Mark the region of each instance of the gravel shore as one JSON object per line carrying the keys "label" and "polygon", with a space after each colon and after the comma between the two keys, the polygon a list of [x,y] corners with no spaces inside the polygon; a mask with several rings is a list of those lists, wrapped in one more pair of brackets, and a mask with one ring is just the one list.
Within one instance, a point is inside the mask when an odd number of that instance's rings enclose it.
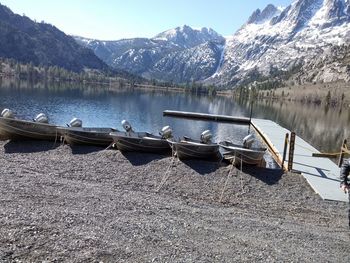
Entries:
{"label": "gravel shore", "polygon": [[92,147],[72,147],[45,142],[0,142],[0,262],[161,262],[350,262],[350,233],[347,220],[347,203],[323,201],[308,185],[300,175],[284,174],[280,171],[253,167],[244,168],[243,174],[227,165],[198,161],[178,162],[172,163],[172,158],[168,156],[135,153],[123,154],[116,150],[103,150]]}

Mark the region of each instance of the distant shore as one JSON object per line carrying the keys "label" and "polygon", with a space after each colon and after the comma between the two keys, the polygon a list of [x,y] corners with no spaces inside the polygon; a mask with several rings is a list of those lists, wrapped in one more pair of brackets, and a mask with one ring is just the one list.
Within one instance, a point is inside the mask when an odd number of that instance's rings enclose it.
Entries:
{"label": "distant shore", "polygon": [[[257,100],[270,100],[290,102],[297,102],[309,104],[327,105],[335,107],[335,106],[350,107],[350,91],[348,88],[349,84],[345,82],[339,81],[338,82],[326,83],[308,83],[300,85],[286,86],[275,89],[267,90],[259,90]],[[205,92],[195,92],[181,87],[163,86],[148,84],[136,84],[124,83],[122,86],[118,81],[107,82],[103,81],[101,82],[83,81],[78,83],[82,85],[108,87],[108,89],[114,92],[119,92],[128,89],[133,89],[149,91],[172,92],[180,93],[197,94],[216,96],[235,97],[239,100],[239,95],[236,89],[231,89],[215,90],[215,95],[210,95]],[[13,80],[17,81],[20,79],[5,77],[4,80]],[[54,81],[50,83],[56,84],[61,82],[60,81]],[[68,81],[63,81],[60,83],[72,83]],[[247,95],[245,99],[249,99],[249,95]]]}
{"label": "distant shore", "polygon": [[[271,90],[259,91],[259,99],[272,99],[278,101],[292,102],[296,102],[312,104],[328,104],[331,106],[341,106],[350,107],[350,91],[348,88],[348,83],[342,82],[335,82],[333,83],[312,83],[295,86],[282,87],[275,90]],[[135,89],[167,91],[174,92],[186,92],[185,89],[173,87],[164,87],[149,85],[136,85]],[[226,90],[217,90],[215,95],[217,96],[234,97],[238,95],[235,94],[235,90],[228,89]]]}
{"label": "distant shore", "polygon": [[345,203],[323,201],[307,184],[301,176],[294,174],[284,174],[279,170],[251,167],[245,167],[243,173],[234,168],[228,176],[231,166],[199,161],[176,162],[173,167],[171,156],[132,153],[124,154],[116,150],[105,150],[93,147],[70,147],[66,145],[55,145],[51,142],[18,142],[2,141],[0,145],[0,261],[9,262],[61,261],[146,262],[211,262],[270,261],[287,262],[294,261],[345,262],[349,259],[348,246],[350,240]]}

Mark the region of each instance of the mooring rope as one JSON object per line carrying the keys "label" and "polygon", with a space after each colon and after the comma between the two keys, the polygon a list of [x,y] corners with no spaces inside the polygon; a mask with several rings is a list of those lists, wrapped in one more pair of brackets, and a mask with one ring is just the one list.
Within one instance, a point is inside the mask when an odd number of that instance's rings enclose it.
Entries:
{"label": "mooring rope", "polygon": [[[220,196],[219,202],[222,203],[222,202],[227,185],[229,180],[232,176],[233,169],[235,168],[235,165],[237,158],[240,162],[240,167],[241,168],[237,169],[237,173],[236,176],[240,175],[240,179],[241,195],[247,194],[245,193],[249,192],[245,190],[245,186],[249,184],[251,180],[251,176],[250,179],[245,183],[244,184],[243,171],[243,163],[242,159],[236,156],[232,156],[231,160],[230,158],[231,163],[231,167],[228,174]],[[237,192],[236,197],[238,194]]]}
{"label": "mooring rope", "polygon": [[242,159],[240,165],[240,170],[238,170],[238,172],[240,176],[241,191],[241,195],[242,194],[246,193],[244,191],[243,178],[242,173],[243,167],[242,162],[243,164]]}
{"label": "mooring rope", "polygon": [[170,165],[168,166],[166,171],[163,176],[159,185],[156,190],[156,192],[159,192],[160,190],[171,175],[171,173],[170,172],[172,167],[176,166],[176,164],[177,158],[176,153],[173,148],[174,147],[170,147],[172,148],[172,159]]}
{"label": "mooring rope", "polygon": [[232,176],[231,175],[234,168],[235,168],[234,163],[235,162],[231,162],[231,167],[228,174],[223,188],[221,194],[219,201],[221,204],[222,202],[222,201],[224,194],[225,191],[229,180]]}
{"label": "mooring rope", "polygon": [[104,151],[107,150],[111,149],[109,148],[114,148],[114,144],[116,143],[112,142],[108,147],[104,149]]}
{"label": "mooring rope", "polygon": [[248,193],[250,191],[245,191],[245,186],[249,185],[250,181],[251,182],[252,177],[251,175],[249,179],[244,185],[243,170],[243,164],[241,160],[241,165],[240,170],[236,171],[240,174],[241,190],[241,195]]}

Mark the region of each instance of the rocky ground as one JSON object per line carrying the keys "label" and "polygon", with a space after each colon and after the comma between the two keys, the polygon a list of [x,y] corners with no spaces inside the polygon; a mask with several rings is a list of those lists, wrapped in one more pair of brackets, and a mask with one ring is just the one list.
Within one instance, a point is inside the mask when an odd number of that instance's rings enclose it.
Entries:
{"label": "rocky ground", "polygon": [[347,221],[347,203],[324,201],[316,195],[300,175],[282,173],[278,170],[259,168],[245,168],[243,174],[229,166],[199,161],[177,162],[171,166],[172,157],[134,153],[123,154],[115,150],[104,150],[88,147],[71,148],[66,145],[53,147],[53,143],[37,142],[7,142],[0,142],[0,262],[63,262],[257,262],[349,262],[350,233]]}

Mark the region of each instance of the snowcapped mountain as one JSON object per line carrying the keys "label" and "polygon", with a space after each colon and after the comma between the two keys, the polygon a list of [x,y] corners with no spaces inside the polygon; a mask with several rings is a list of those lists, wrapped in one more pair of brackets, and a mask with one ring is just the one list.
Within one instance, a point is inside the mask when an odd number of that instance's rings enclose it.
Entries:
{"label": "snowcapped mountain", "polygon": [[171,53],[167,55],[154,64],[151,74],[154,78],[170,81],[175,81],[181,83],[200,80],[204,80],[215,73],[217,68],[218,68],[223,50],[223,46],[212,42],[204,42],[206,43],[187,49]]}
{"label": "snowcapped mountain", "polygon": [[154,78],[182,83],[193,80],[202,80],[210,77],[218,65],[220,58],[222,49],[225,39],[213,30],[209,28],[194,29],[185,25],[161,33],[150,39],[144,38],[138,38],[113,41],[102,41],[75,37],[76,41],[82,45],[90,48],[94,51],[96,55],[114,68],[121,69],[150,78]]}
{"label": "snowcapped mountain", "polygon": [[[268,75],[272,68],[276,68],[279,70],[288,70],[297,65],[309,65],[321,57],[329,56],[333,47],[349,43],[350,37],[350,0],[296,0],[289,6],[281,10],[269,4],[263,11],[257,10],[253,14],[243,26],[231,38],[226,41],[224,52],[224,57],[221,68],[211,77],[206,81],[210,82],[224,84],[236,84],[252,70],[257,70],[264,75]],[[319,76],[318,81],[325,81],[327,80]]]}
{"label": "snowcapped mountain", "polygon": [[[295,0],[292,4],[284,8],[274,6],[270,4],[262,10],[258,9],[252,14],[244,25],[232,36],[225,39],[213,30],[208,28],[195,29],[188,26],[178,27],[161,33],[150,39],[144,38],[127,39],[116,41],[105,41],[93,40],[75,37],[79,43],[94,50],[96,55],[114,68],[126,70],[145,77],[182,83],[193,81],[200,81],[208,84],[231,85],[238,84],[247,78],[252,71],[268,76],[272,71],[280,70],[287,71],[300,66],[304,73],[313,69],[313,75],[299,78],[310,81],[326,81],[338,79],[350,80],[349,71],[344,63],[337,64],[339,59],[332,59],[332,55],[337,48],[346,45],[350,45],[350,0]],[[329,62],[331,69],[326,67]],[[322,65],[322,69],[316,69]]]}
{"label": "snowcapped mountain", "polygon": [[186,25],[175,28],[161,33],[154,37],[153,40],[163,40],[174,44],[175,45],[185,48],[191,48],[210,41],[221,42],[223,41],[223,37],[213,30],[214,29],[204,27],[200,29],[194,29]]}

